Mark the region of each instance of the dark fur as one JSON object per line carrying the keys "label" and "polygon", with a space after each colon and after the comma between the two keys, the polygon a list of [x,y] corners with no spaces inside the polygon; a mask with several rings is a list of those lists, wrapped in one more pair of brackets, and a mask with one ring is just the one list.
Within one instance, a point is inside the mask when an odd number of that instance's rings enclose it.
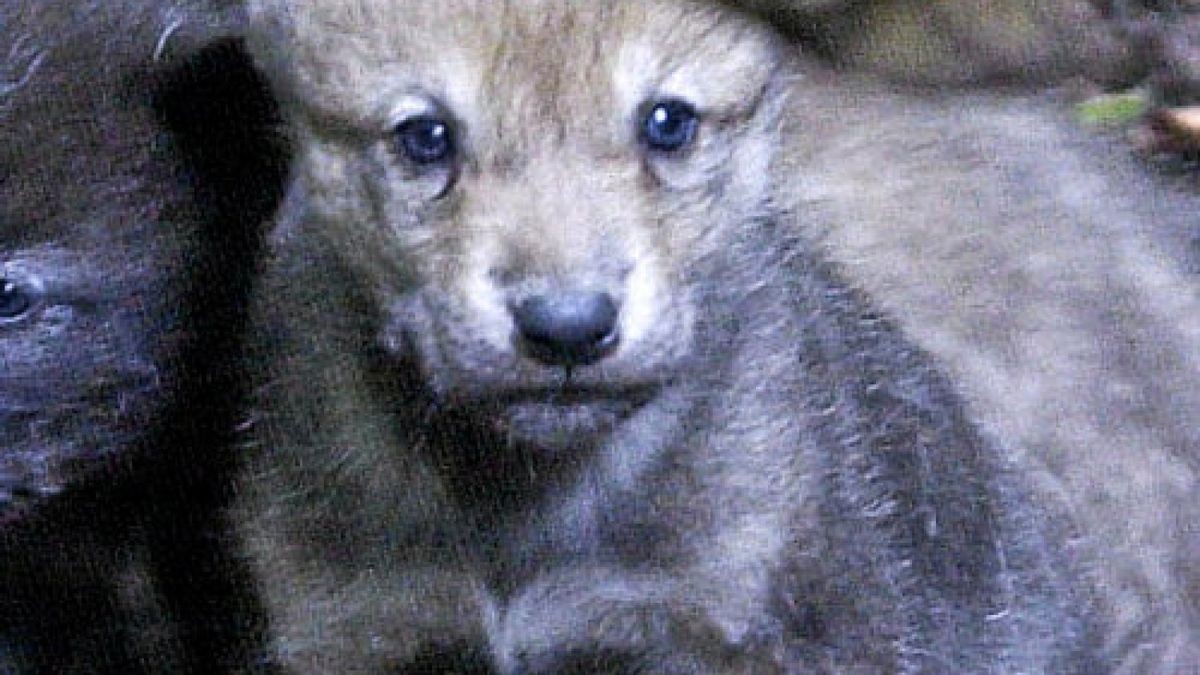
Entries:
{"label": "dark fur", "polygon": [[271,105],[231,37],[227,10],[195,2],[8,2],[0,7],[0,261],[5,279],[29,294],[34,306],[0,324],[0,658],[4,672],[202,672],[239,659],[240,634],[253,634],[250,615],[226,614],[226,600],[243,592],[237,570],[213,539],[231,455],[223,447],[235,420],[236,378],[228,363],[237,344],[244,295],[259,236],[259,224],[273,204],[282,165],[265,129],[273,117]]}
{"label": "dark fur", "polygon": [[1005,84],[1042,84],[1081,75],[1110,84],[1132,82],[1148,68],[1147,54],[1120,34],[1118,23],[1108,21],[1090,0],[956,0],[948,3],[923,0],[721,0],[727,4],[761,14],[814,51],[843,67],[870,70],[901,82],[944,85]]}
{"label": "dark fur", "polygon": [[[314,64],[370,83],[375,52],[438,38],[440,9],[406,19],[400,7],[343,10],[332,3],[314,21],[264,9],[255,44],[287,99],[304,162],[273,240],[272,258],[254,304],[261,372],[254,466],[244,475],[237,517],[270,614],[275,657],[302,672],[427,672],[443,668],[505,673],[1096,672],[1087,594],[1078,589],[1058,531],[999,448],[966,418],[961,401],[926,353],[913,346],[824,260],[821,252],[734,178],[753,154],[780,144],[776,117],[789,74],[748,68],[741,80],[765,79],[762,97],[687,159],[660,165],[632,145],[576,163],[616,111],[579,104],[578,82],[604,82],[603,59],[582,66],[565,55],[638,37],[647,21],[636,10],[560,8],[534,19],[507,4],[510,42],[490,53],[513,54],[480,85],[512,105],[487,108],[512,135],[476,127],[459,197],[414,202],[433,177],[407,178],[382,154],[353,154],[388,142],[356,115],[354,80],[324,77]],[[539,365],[488,339],[450,283],[474,272],[476,238],[489,227],[501,233],[503,256],[480,261],[504,296],[583,281],[611,284],[624,265],[666,266],[665,307],[648,336],[605,361],[566,373]],[[715,66],[745,56],[723,40],[764,40],[741,22],[683,3],[655,3],[647,13],[674,27],[663,53]],[[674,234],[649,254],[629,259],[623,229]],[[487,220],[465,226],[470,184],[489,180]],[[615,177],[588,163],[640,163],[642,180],[626,194]],[[490,9],[463,2],[455,27],[486,22]],[[561,136],[539,135],[545,109],[571,110],[571,120],[548,119]],[[491,136],[515,140],[497,162]],[[521,142],[553,138],[549,153]],[[789,106],[804,110],[804,83]],[[599,102],[611,100],[605,90],[584,89]],[[346,101],[320,94],[340,86]]]}

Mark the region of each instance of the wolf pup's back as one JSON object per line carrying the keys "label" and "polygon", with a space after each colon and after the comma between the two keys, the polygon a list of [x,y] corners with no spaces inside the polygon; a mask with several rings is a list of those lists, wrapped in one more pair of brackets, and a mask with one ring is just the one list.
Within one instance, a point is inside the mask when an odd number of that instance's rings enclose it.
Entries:
{"label": "wolf pup's back", "polygon": [[[1039,94],[897,94],[871,82],[843,76],[807,79],[797,93],[789,138],[785,188],[795,224],[821,241],[824,250],[920,343],[943,361],[979,420],[1009,441],[1018,462],[1035,474],[1041,502],[1064,505],[1077,533],[1072,547],[1101,591],[1111,625],[1106,629],[1105,650],[1124,672],[1183,673],[1200,661],[1200,587],[1198,575],[1200,499],[1200,287],[1195,276],[1200,230],[1200,193],[1164,183],[1117,148],[1076,127],[1059,102]],[[814,209],[830,212],[829,228],[822,232],[804,215]]]}

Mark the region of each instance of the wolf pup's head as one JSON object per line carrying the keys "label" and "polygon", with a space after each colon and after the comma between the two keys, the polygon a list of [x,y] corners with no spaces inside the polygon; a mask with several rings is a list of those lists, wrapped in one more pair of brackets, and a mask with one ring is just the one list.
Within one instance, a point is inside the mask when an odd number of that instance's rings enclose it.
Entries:
{"label": "wolf pup's head", "polygon": [[[189,408],[179,434],[207,431],[193,396],[225,377],[196,365],[202,357],[225,365],[235,298],[247,274],[254,225],[270,211],[271,184],[251,180],[261,164],[248,150],[262,144],[246,130],[261,123],[241,113],[252,105],[250,64],[230,47],[208,49],[226,31],[200,2],[190,5],[146,0],[122,3],[6,3],[0,6],[0,185],[0,525],[24,517],[49,497],[77,484],[133,466],[133,455],[166,452],[159,438],[175,404]],[[267,108],[266,92],[254,92]]]}
{"label": "wolf pup's head", "polygon": [[605,431],[668,383],[707,349],[697,337],[712,313],[706,302],[718,281],[705,271],[766,208],[780,86],[777,46],[765,30],[714,8],[677,2],[512,2],[365,0],[296,3],[260,0],[250,10],[257,26],[254,50],[276,83],[297,137],[297,189],[303,193],[305,237],[319,237],[366,282],[374,304],[381,309],[381,341],[414,357],[430,389],[441,399],[496,411],[494,420],[507,434],[544,446]]}

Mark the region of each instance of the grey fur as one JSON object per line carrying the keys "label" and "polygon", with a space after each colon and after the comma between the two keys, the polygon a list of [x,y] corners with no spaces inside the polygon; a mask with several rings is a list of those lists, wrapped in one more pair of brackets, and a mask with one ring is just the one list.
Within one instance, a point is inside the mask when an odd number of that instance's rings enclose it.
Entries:
{"label": "grey fur", "polygon": [[[1100,592],[1109,623],[1104,654],[1121,673],[1185,673],[1200,660],[1195,637],[1200,633],[1200,544],[1195,527],[1200,518],[1200,285],[1195,275],[1200,231],[1200,197],[1192,187],[1163,181],[1132,161],[1125,146],[1090,137],[1072,122],[1061,102],[1047,96],[900,94],[845,75],[810,79],[792,130],[792,193],[782,200],[793,205],[796,223],[823,242],[823,249],[895,316],[908,334],[942,359],[967,397],[974,414],[1013,448],[1017,462],[1034,472],[1042,505],[1061,504],[1076,533],[1074,548]],[[814,231],[805,214],[813,210],[829,212],[832,225],[823,233]]]}

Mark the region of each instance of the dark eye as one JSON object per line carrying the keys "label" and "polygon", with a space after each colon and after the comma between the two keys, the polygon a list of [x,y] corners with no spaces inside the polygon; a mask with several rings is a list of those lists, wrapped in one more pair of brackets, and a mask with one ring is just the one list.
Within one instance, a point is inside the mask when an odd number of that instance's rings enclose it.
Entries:
{"label": "dark eye", "polygon": [[16,283],[0,276],[0,321],[16,319],[22,316],[32,308],[34,301],[32,296]]}
{"label": "dark eye", "polygon": [[647,113],[642,123],[642,138],[650,149],[665,151],[676,151],[688,145],[694,140],[699,123],[699,117],[694,107],[687,102],[675,99],[670,99],[655,103]]}
{"label": "dark eye", "polygon": [[450,125],[435,117],[421,116],[409,119],[399,124],[394,131],[398,149],[412,162],[419,165],[426,165],[444,162],[453,156],[455,149]]}

